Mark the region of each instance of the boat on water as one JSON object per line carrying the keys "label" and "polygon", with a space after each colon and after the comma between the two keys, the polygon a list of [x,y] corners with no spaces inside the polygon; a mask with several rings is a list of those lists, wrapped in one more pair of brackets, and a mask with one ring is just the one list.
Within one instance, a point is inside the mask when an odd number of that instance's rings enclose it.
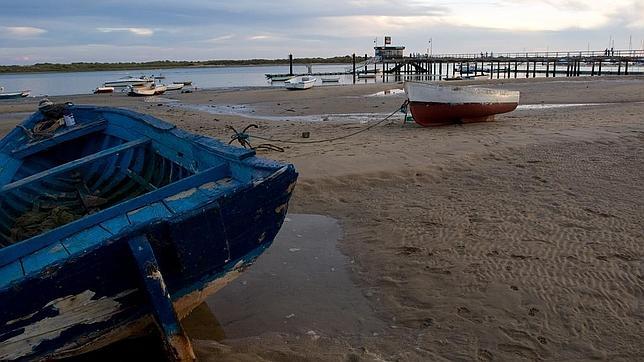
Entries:
{"label": "boat on water", "polygon": [[147,96],[160,95],[164,93],[167,89],[167,87],[163,85],[153,85],[147,86],[131,86],[127,87],[127,94],[130,96]]}
{"label": "boat on water", "polygon": [[358,78],[363,79],[374,79],[376,78],[376,74],[374,73],[359,73],[357,76]]}
{"label": "boat on water", "polygon": [[295,77],[295,75],[274,75],[266,74],[266,75],[270,80],[271,82],[276,81],[280,82],[282,81],[286,81]]}
{"label": "boat on water", "polygon": [[[206,298],[236,278],[270,246],[284,220],[297,176],[294,166],[257,157],[254,150],[231,146],[209,137],[192,134],[151,116],[111,107],[67,105],[52,105],[32,115],[0,141],[0,360],[51,360],[84,353],[125,338],[158,329],[169,357],[180,360],[195,358],[189,341],[179,322]],[[58,121],[61,115],[75,119],[68,126]]]}
{"label": "boat on water", "polygon": [[112,93],[115,91],[115,87],[98,87],[92,92],[95,94]]}
{"label": "boat on water", "polygon": [[299,76],[290,79],[284,82],[286,89],[293,90],[300,90],[312,88],[317,80],[315,77],[309,76]]}
{"label": "boat on water", "polygon": [[324,83],[338,83],[340,79],[339,77],[325,76],[327,77],[321,77],[321,81]]}
{"label": "boat on water", "polygon": [[116,80],[103,82],[105,87],[117,87],[138,86],[149,85],[154,83],[154,78],[146,77],[133,77],[129,76]]}
{"label": "boat on water", "polygon": [[20,98],[27,97],[29,96],[30,92],[29,90],[18,91],[12,92],[6,92],[4,91],[4,87],[0,87],[0,100],[5,99],[16,99]]}
{"label": "boat on water", "polygon": [[185,86],[191,85],[192,83],[192,81],[191,80],[187,80],[185,81],[174,81],[173,84],[181,84]]}
{"label": "boat on water", "polygon": [[423,126],[441,125],[452,123],[464,123],[490,121],[494,119],[494,115],[512,111],[518,106],[520,95],[518,91],[499,90],[475,87],[451,86],[445,86],[422,82],[406,81],[403,86],[409,102],[409,108],[415,122]]}

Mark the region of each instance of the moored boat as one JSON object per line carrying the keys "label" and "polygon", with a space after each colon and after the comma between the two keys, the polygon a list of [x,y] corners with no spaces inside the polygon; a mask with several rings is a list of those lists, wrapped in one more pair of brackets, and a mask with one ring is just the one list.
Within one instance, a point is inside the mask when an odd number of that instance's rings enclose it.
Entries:
{"label": "moored boat", "polygon": [[0,100],[5,99],[14,99],[21,98],[29,96],[30,92],[29,90],[18,91],[12,92],[4,92],[4,87],[0,87]]}
{"label": "moored boat", "polygon": [[[150,327],[158,328],[169,353],[176,359],[195,357],[179,321],[208,296],[234,279],[270,246],[284,220],[297,175],[293,166],[256,157],[254,150],[233,147],[208,137],[191,134],[150,116],[116,108],[85,106],[56,105],[56,109],[37,112],[0,141],[0,333],[0,360],[49,360],[86,352],[127,337],[147,332]],[[74,126],[64,126],[57,119],[61,115],[75,119]]]}
{"label": "moored boat", "polygon": [[154,83],[154,78],[144,77],[140,77],[138,78],[129,76],[116,80],[103,82],[105,87],[120,87],[135,86],[139,86],[148,85]]}
{"label": "moored boat", "polygon": [[439,125],[451,123],[463,123],[489,121],[497,114],[513,111],[517,107],[519,100],[519,92],[475,87],[445,86],[427,83],[409,81],[404,83],[404,89],[409,101],[409,108],[416,123],[424,126]]}
{"label": "moored boat", "polygon": [[328,76],[326,77],[321,77],[321,81],[324,83],[338,83],[340,79],[341,78],[337,77]]}
{"label": "moored boat", "polygon": [[286,89],[293,90],[299,90],[308,89],[314,86],[317,79],[311,76],[299,76],[290,79],[284,82]]}
{"label": "moored boat", "polygon": [[174,81],[173,84],[181,84],[185,86],[193,84],[191,80],[187,80],[185,81]]}
{"label": "moored boat", "polygon": [[115,91],[115,87],[98,87],[92,92],[95,94],[109,93],[113,93]]}
{"label": "moored boat", "polygon": [[184,84],[182,83],[171,83],[173,84],[169,84],[165,85],[166,89],[165,92],[170,91],[181,90],[184,86]]}
{"label": "moored boat", "polygon": [[141,87],[129,86],[127,89],[129,96],[146,96],[161,95],[166,91],[167,87],[163,85],[152,85],[150,86],[139,86]]}

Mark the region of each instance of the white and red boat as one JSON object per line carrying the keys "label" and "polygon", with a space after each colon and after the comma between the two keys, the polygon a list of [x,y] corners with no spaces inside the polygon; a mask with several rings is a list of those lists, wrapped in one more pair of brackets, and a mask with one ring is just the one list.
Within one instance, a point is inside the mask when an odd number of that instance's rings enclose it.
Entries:
{"label": "white and red boat", "polygon": [[501,90],[473,87],[453,86],[443,86],[429,83],[409,81],[404,83],[404,89],[409,101],[409,108],[416,123],[425,126],[441,125],[452,123],[464,123],[490,121],[494,119],[494,115],[512,111],[518,106],[520,92],[514,91]]}

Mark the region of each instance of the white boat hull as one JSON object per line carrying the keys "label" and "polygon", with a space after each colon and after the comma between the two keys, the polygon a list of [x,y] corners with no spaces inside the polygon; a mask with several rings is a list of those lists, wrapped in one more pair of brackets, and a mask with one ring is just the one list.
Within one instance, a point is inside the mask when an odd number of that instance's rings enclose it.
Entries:
{"label": "white boat hull", "polygon": [[515,109],[519,102],[519,92],[515,91],[500,90],[474,87],[444,86],[419,82],[405,82],[404,89],[409,101],[409,106],[414,120],[419,124],[425,126],[438,125],[459,122],[477,122],[491,120],[495,114],[509,112]]}
{"label": "white boat hull", "polygon": [[308,76],[300,76],[302,77],[297,77],[290,79],[285,82],[285,88],[292,90],[300,90],[312,88],[316,82],[316,78]]}

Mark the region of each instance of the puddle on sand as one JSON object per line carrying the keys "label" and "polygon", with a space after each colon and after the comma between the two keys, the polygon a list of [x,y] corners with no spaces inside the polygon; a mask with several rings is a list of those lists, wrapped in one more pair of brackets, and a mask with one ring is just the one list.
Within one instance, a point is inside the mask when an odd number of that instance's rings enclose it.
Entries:
{"label": "puddle on sand", "polygon": [[519,105],[515,110],[537,110],[544,109],[565,108],[571,107],[592,106],[597,106],[611,104],[609,103],[572,103],[568,104],[531,104]]}
{"label": "puddle on sand", "polygon": [[374,316],[368,302],[359,289],[351,280],[348,268],[350,260],[337,249],[337,242],[342,236],[341,228],[335,219],[319,215],[290,214],[271,248],[247,271],[227,287],[207,299],[207,303],[222,325],[227,338],[239,338],[259,335],[266,332],[272,332],[314,335],[372,335],[380,332],[387,327]]}
{"label": "puddle on sand", "polygon": [[295,115],[289,116],[288,115],[274,116],[260,115],[253,113],[254,111],[251,107],[244,105],[215,105],[193,104],[186,104],[178,102],[172,102],[168,106],[179,108],[186,110],[192,110],[217,115],[233,115],[253,119],[273,121],[299,121],[310,122],[333,121],[337,121],[361,123],[367,123],[374,120],[380,120],[389,113],[349,113],[306,115],[302,116]]}
{"label": "puddle on sand", "polygon": [[404,89],[387,89],[389,90],[380,91],[372,94],[366,95],[369,97],[375,97],[390,96],[394,95],[405,94]]}

